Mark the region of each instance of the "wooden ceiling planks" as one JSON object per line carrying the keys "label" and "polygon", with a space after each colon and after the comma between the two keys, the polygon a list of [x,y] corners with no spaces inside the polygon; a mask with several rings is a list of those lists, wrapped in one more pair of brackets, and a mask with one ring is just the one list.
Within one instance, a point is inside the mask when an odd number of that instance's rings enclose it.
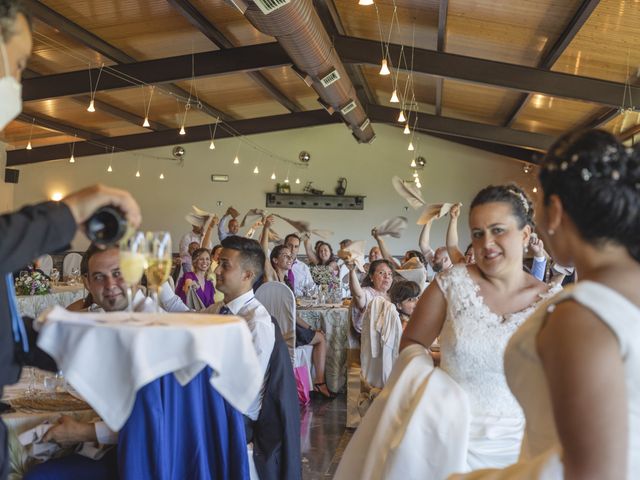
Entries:
{"label": "wooden ceiling planks", "polygon": [[293,71],[291,67],[279,67],[260,70],[261,72],[270,82],[278,87],[281,92],[301,106],[305,110],[314,110],[318,109],[320,104],[317,101],[318,95],[316,91],[306,85],[302,79]]}
{"label": "wooden ceiling planks", "polygon": [[[230,74],[217,77],[212,81],[205,79],[196,79],[194,85],[200,99],[204,101],[216,104],[220,109],[230,114],[236,119],[246,119],[287,113],[288,111],[255,83],[247,74]],[[191,87],[191,81],[178,82],[179,86],[188,92]]]}
{"label": "wooden ceiling planks", "polygon": [[83,0],[45,0],[43,4],[112,45],[138,60],[147,60],[199,52],[215,50],[216,46],[193,27],[164,0],[105,0],[101,1]]}
{"label": "wooden ceiling planks", "polygon": [[[381,31],[385,42],[400,43],[408,46],[412,46],[413,28],[415,24],[415,46],[421,48],[435,49],[437,40],[439,0],[396,0],[397,10],[397,16],[400,28],[396,22],[392,25],[393,9],[393,0],[376,0],[375,5],[367,6],[359,6],[355,0],[335,0],[335,5],[347,35],[378,41],[381,41]],[[393,64],[398,59],[391,59]],[[379,16],[375,13],[378,8]]]}
{"label": "wooden ceiling planks", "polygon": [[202,13],[212,24],[216,26],[229,41],[235,46],[243,46],[274,42],[274,38],[259,31],[235,8],[229,5],[228,1],[222,0],[190,0],[190,3]]}
{"label": "wooden ceiling planks", "polygon": [[494,125],[502,125],[506,116],[508,115],[519,95],[517,92],[491,87],[461,82],[445,79],[443,92],[443,112],[444,116]]}
{"label": "wooden ceiling planks", "polygon": [[[363,66],[362,69],[367,82],[376,98],[377,104],[394,108],[400,108],[400,104],[393,103],[389,102],[393,91],[393,81],[392,76],[380,76],[378,67]],[[415,93],[417,102],[421,111],[432,113],[435,104],[436,88],[436,77],[414,73],[413,80]],[[402,72],[398,75],[397,90],[398,95],[402,98],[404,94],[405,86],[408,74]]]}
{"label": "wooden ceiling planks", "polygon": [[[33,48],[31,57],[28,63],[28,68],[40,74],[47,74],[60,73],[88,69],[90,65],[94,66],[104,64],[109,66],[115,63],[91,49],[80,44],[72,38],[37,19],[33,19]],[[90,79],[87,75],[87,84]]]}
{"label": "wooden ceiling planks", "polygon": [[636,1],[608,0],[601,0],[598,6],[563,54],[554,65],[553,70],[571,74],[592,77],[620,82],[624,82],[628,79],[627,59],[630,65],[629,74],[634,75],[640,63],[640,49],[636,48],[640,36],[640,2]]}
{"label": "wooden ceiling planks", "polygon": [[56,131],[26,122],[14,121],[5,128],[0,134],[0,141],[6,142],[8,151],[18,148],[25,148],[30,140],[33,148],[61,143],[74,142],[74,137],[62,134]]}
{"label": "wooden ceiling planks", "polygon": [[513,125],[515,129],[555,135],[562,133],[586,122],[597,113],[600,107],[595,104],[570,100],[537,94],[531,96],[530,100],[523,109]]}
{"label": "wooden ceiling planks", "polygon": [[129,122],[119,119],[98,110],[92,113],[87,111],[87,106],[74,101],[69,98],[57,98],[55,99],[42,100],[24,103],[24,113],[28,115],[33,115],[39,117],[55,119],[61,122],[84,130],[88,130],[104,136],[111,136],[111,129],[130,127],[130,133],[139,133],[146,129],[133,125]]}
{"label": "wooden ceiling planks", "polygon": [[545,50],[553,44],[562,32],[580,4],[582,0],[494,0],[488,1],[466,0],[449,0],[447,25],[446,52],[529,66],[536,66]]}

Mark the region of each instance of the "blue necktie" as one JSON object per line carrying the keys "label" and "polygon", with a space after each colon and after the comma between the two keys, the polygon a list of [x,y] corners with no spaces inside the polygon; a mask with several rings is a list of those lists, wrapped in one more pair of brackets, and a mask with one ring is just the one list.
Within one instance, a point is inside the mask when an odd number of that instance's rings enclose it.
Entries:
{"label": "blue necktie", "polygon": [[25,327],[21,317],[18,311],[16,297],[13,280],[13,275],[10,273],[6,275],[5,280],[7,287],[7,295],[12,322],[12,326],[14,341],[17,343],[21,343],[23,348],[23,352],[27,353],[29,350],[29,345]]}
{"label": "blue necktie", "polygon": [[220,310],[218,313],[218,314],[223,315],[231,315],[232,313],[232,312],[225,304]]}

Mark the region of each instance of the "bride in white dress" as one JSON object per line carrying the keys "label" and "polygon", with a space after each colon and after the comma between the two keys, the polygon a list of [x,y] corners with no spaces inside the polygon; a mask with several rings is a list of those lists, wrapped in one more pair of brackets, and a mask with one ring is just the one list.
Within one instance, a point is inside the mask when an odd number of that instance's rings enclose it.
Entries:
{"label": "bride in white dress", "polygon": [[565,265],[573,263],[580,278],[579,283],[563,292],[541,307],[518,331],[510,341],[505,357],[505,367],[508,383],[524,410],[527,426],[519,463],[503,470],[486,470],[453,477],[484,480],[507,479],[597,479],[634,480],[640,478],[640,289],[640,153],[637,148],[627,150],[608,132],[591,130],[564,135],[550,150],[541,168],[542,206],[541,232],[555,259]]}
{"label": "bride in white dress", "polygon": [[[543,299],[557,292],[559,287],[551,288],[522,270],[523,254],[530,240],[533,206],[518,186],[492,186],[480,191],[472,203],[469,220],[476,265],[458,265],[437,276],[422,296],[403,335],[400,355],[386,387],[370,408],[348,446],[334,479],[443,479],[452,473],[487,467],[501,467],[513,463],[518,457],[524,426],[522,412],[505,381],[502,357],[508,340]],[[441,368],[434,368],[426,349],[439,336],[441,352]]]}

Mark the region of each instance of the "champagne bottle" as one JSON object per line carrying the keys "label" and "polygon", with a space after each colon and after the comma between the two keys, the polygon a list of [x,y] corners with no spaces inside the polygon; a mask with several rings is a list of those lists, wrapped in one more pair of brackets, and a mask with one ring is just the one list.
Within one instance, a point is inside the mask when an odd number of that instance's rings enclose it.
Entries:
{"label": "champagne bottle", "polygon": [[125,217],[121,211],[115,207],[111,206],[105,206],[95,211],[89,219],[85,222],[86,234],[90,241],[98,246],[105,247],[114,245],[122,239],[128,230],[128,223]]}

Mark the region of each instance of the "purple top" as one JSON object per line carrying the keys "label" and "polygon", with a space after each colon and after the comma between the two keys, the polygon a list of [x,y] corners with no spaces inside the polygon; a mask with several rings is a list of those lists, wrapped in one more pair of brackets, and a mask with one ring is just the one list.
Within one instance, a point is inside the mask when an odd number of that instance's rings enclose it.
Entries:
{"label": "purple top", "polygon": [[[208,307],[214,303],[214,299],[215,289],[212,281],[206,279],[204,287],[200,286],[197,288],[196,292],[198,296],[202,301],[205,307]],[[186,295],[183,289],[186,280],[189,279],[198,284],[198,280],[196,274],[192,272],[186,272],[179,280],[176,287],[176,293],[186,304]]]}

